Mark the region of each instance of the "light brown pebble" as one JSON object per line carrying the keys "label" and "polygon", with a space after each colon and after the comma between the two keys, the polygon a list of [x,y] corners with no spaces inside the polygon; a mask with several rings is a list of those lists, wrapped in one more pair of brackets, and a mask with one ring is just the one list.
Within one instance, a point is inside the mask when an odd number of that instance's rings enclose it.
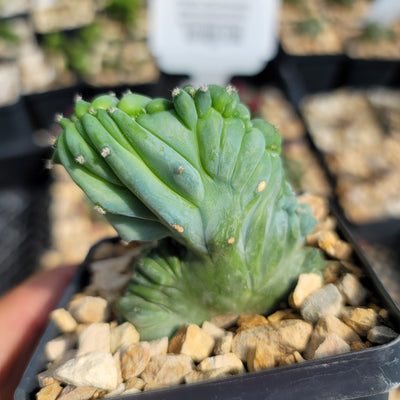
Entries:
{"label": "light brown pebble", "polygon": [[96,322],[105,322],[107,318],[108,314],[108,305],[106,300],[100,297],[92,296],[84,296],[73,299],[69,304],[68,309],[71,314],[79,323],[88,324]]}
{"label": "light brown pebble", "polygon": [[273,353],[275,349],[271,350],[267,342],[260,342],[254,347],[249,350],[247,357],[247,367],[250,372],[264,370],[272,368],[276,365],[275,357]]}
{"label": "light brown pebble", "polygon": [[368,292],[365,288],[360,282],[355,275],[348,273],[344,275],[344,276],[337,285],[338,288],[344,297],[347,303],[352,306],[359,306],[363,304],[367,298]]}
{"label": "light brown pebble", "polygon": [[185,375],[184,379],[187,384],[202,382],[225,377],[233,375],[229,372],[229,368],[218,368],[218,369],[203,371],[192,371]]}
{"label": "light brown pebble", "polygon": [[239,314],[235,313],[225,313],[227,314],[223,314],[212,317],[210,321],[212,323],[218,327],[224,329],[228,329],[234,326],[239,318]]}
{"label": "light brown pebble", "polygon": [[169,355],[160,355],[152,358],[141,375],[141,377],[146,383],[144,390],[148,390],[177,385],[183,382],[186,374],[194,370],[194,364],[191,358],[185,355],[167,354]]}
{"label": "light brown pebble", "polygon": [[138,377],[133,377],[126,380],[125,385],[125,390],[131,389],[133,388],[138,389],[138,391],[142,390],[143,389],[145,385],[145,381],[142,379]]}
{"label": "light brown pebble", "polygon": [[168,351],[168,347],[169,343],[168,337],[161,337],[163,338],[153,340],[148,342],[150,347],[150,357],[153,357],[157,355],[166,355]]}
{"label": "light brown pebble", "polygon": [[109,393],[105,394],[104,398],[110,398],[118,396],[122,394],[125,390],[125,385],[124,383],[120,383],[117,387],[117,388],[112,391],[108,392]]}
{"label": "light brown pebble", "polygon": [[127,348],[121,355],[121,370],[124,380],[126,380],[140,375],[146,367],[150,360],[150,346],[148,342],[139,342],[138,344],[132,345]]}
{"label": "light brown pebble", "polygon": [[138,343],[140,339],[140,335],[136,329],[130,322],[125,322],[120,325],[113,327],[110,332],[110,342],[111,352],[113,353],[123,345],[128,346]]}
{"label": "light brown pebble", "polygon": [[350,244],[340,239],[336,232],[332,231],[323,231],[318,234],[318,246],[330,256],[339,260],[348,260],[352,252],[352,248]]}
{"label": "light brown pebble", "polygon": [[226,331],[224,336],[216,340],[213,352],[214,352],[215,355],[219,355],[224,354],[231,352],[232,347],[233,333],[229,331]]}
{"label": "light brown pebble", "polygon": [[294,290],[291,294],[289,298],[289,303],[293,308],[298,309],[302,306],[306,298],[319,289],[323,286],[323,279],[321,275],[313,273],[309,273],[307,274],[302,274],[299,276],[297,284]]}
{"label": "light brown pebble", "polygon": [[297,350],[301,352],[304,351],[310,338],[313,328],[313,326],[309,323],[300,319],[292,319],[290,320],[285,320],[281,321],[280,325],[276,329],[276,339],[280,350],[285,352],[290,353]]}
{"label": "light brown pebble", "polygon": [[59,382],[55,382],[51,384],[40,389],[40,390],[36,395],[36,400],[54,400],[58,397],[62,390],[62,387]]}
{"label": "light brown pebble", "polygon": [[60,309],[53,310],[50,314],[50,318],[56,325],[60,330],[61,332],[68,333],[74,332],[77,326],[78,325],[76,321],[72,316],[69,311],[63,308],[58,308]]}
{"label": "light brown pebble", "polygon": [[357,308],[346,307],[343,312],[342,317],[343,322],[349,326],[357,333],[362,336],[366,336],[368,333],[368,331],[377,325],[378,315],[374,309],[370,308],[355,307]]}
{"label": "light brown pebble", "polygon": [[215,340],[224,336],[226,332],[225,330],[208,321],[204,321],[201,327],[202,330],[212,336]]}
{"label": "light brown pebble", "polygon": [[351,343],[350,345],[351,351],[355,351],[362,350],[368,347],[368,345],[360,340],[361,341],[356,341]]}
{"label": "light brown pebble", "polygon": [[198,326],[194,324],[187,324],[182,326],[170,340],[168,351],[171,353],[180,354],[188,356],[195,362],[200,362],[211,354],[215,344],[215,340],[211,335],[204,331]]}
{"label": "light brown pebble", "polygon": [[[92,399],[97,390],[96,388],[92,387],[80,387],[70,386],[65,388],[57,399],[58,400],[87,400]],[[64,390],[68,388],[70,389],[66,390]]]}
{"label": "light brown pebble", "polygon": [[238,318],[237,323],[236,323],[238,327],[237,332],[238,332],[245,329],[251,328],[257,326],[267,325],[269,323],[266,317],[263,316],[258,314],[243,314]]}
{"label": "light brown pebble", "polygon": [[230,353],[209,357],[205,359],[197,366],[197,370],[202,371],[215,370],[213,369],[225,368],[232,374],[239,374],[245,372],[244,366],[242,362],[235,354],[231,353]]}

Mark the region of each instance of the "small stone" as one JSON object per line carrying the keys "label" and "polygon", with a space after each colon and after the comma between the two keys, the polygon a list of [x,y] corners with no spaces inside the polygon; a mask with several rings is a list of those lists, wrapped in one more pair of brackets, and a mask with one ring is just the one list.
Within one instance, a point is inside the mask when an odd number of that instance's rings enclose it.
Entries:
{"label": "small stone", "polygon": [[62,387],[59,382],[55,382],[51,384],[40,389],[40,390],[36,395],[36,400],[54,400],[58,397],[62,390]]}
{"label": "small stone", "polygon": [[168,355],[161,355],[153,357],[147,365],[144,371],[142,372],[141,377],[146,383],[144,390],[149,390],[159,388],[167,387],[180,384],[184,381],[184,376],[194,370],[194,364],[190,357],[180,354],[170,354]]}
{"label": "small stone", "polygon": [[127,389],[121,394],[125,396],[126,395],[135,394],[141,392],[142,390],[135,388],[129,388],[131,389]]}
{"label": "small stone", "polygon": [[210,335],[215,339],[217,339],[222,338],[225,334],[226,331],[223,329],[218,327],[214,324],[208,321],[204,321],[202,325],[202,330]]}
{"label": "small stone", "polygon": [[219,355],[223,354],[230,353],[232,348],[233,333],[229,331],[226,331],[224,336],[216,340],[213,352],[214,352],[215,355]]}
{"label": "small stone", "polygon": [[326,357],[345,353],[350,351],[350,346],[342,339],[338,335],[334,333],[330,333],[318,347],[315,352],[314,359],[318,359]]}
{"label": "small stone", "polygon": [[267,325],[269,323],[266,317],[256,314],[252,314],[250,315],[240,315],[240,316],[237,321],[237,325],[238,327],[237,332],[238,332],[245,329],[251,328],[257,326]]}
{"label": "small stone", "polygon": [[381,326],[376,326],[368,331],[367,338],[370,342],[377,344],[384,344],[389,342],[397,338],[399,336],[398,335],[395,331],[390,328],[386,326],[380,325]]}
{"label": "small stone", "polygon": [[269,369],[274,367],[276,364],[275,357],[273,353],[270,348],[269,344],[266,342],[261,342],[254,347],[249,350],[247,357],[247,366],[249,371],[251,372]]}
{"label": "small stone", "polygon": [[235,313],[228,313],[226,314],[218,315],[211,318],[210,322],[217,326],[218,327],[224,329],[228,329],[234,326],[239,318],[239,314]]}
{"label": "small stone", "polygon": [[54,371],[48,369],[39,373],[37,376],[38,383],[40,387],[44,387],[56,382],[58,381],[52,376],[52,372]]}
{"label": "small stone", "polygon": [[108,392],[104,397],[105,398],[109,398],[118,396],[122,394],[125,390],[125,385],[124,383],[120,383],[117,387],[117,388],[112,391]]}
{"label": "small stone", "polygon": [[121,364],[120,359],[121,361],[121,355],[120,350],[118,350],[112,355],[116,367],[117,377],[117,383],[119,384],[123,382],[123,380],[121,368]]}
{"label": "small stone", "polygon": [[272,326],[279,326],[279,325],[282,320],[289,319],[297,319],[300,317],[291,309],[287,309],[283,310],[278,310],[272,314],[270,314],[267,318],[269,322]]}
{"label": "small stone", "polygon": [[289,299],[289,304],[294,308],[299,309],[302,305],[307,297],[311,295],[311,294],[315,292],[323,286],[323,281],[322,276],[314,273],[310,273],[306,274],[302,274],[300,275],[296,286],[294,290]]}
{"label": "small stone", "polygon": [[335,316],[330,315],[320,319],[316,325],[312,333],[311,338],[309,342],[305,351],[305,357],[308,359],[314,359],[314,354],[319,345],[324,341],[329,334],[334,333],[349,344],[355,342],[360,341],[359,335],[352,329]]}
{"label": "small stone", "polygon": [[110,334],[110,340],[111,352],[113,353],[119,349],[123,345],[129,346],[138,343],[140,339],[140,335],[136,329],[130,322],[125,322],[122,324],[112,328]]}
{"label": "small stone", "polygon": [[345,308],[345,309],[342,315],[342,319],[344,323],[351,327],[355,332],[362,336],[367,336],[369,330],[376,326],[378,319],[378,315],[374,309],[370,308],[364,308],[360,307],[352,308]]}
{"label": "small stone", "polygon": [[315,195],[310,193],[305,193],[298,196],[298,200],[299,204],[308,204],[311,208],[313,217],[320,221],[324,219],[329,215],[329,204],[326,198],[322,196]]}
{"label": "small stone", "polygon": [[96,351],[110,352],[110,328],[108,323],[93,323],[86,326],[79,335],[78,342],[78,356]]}
{"label": "small stone", "polygon": [[139,342],[138,344],[129,346],[121,355],[121,370],[124,380],[140,375],[146,367],[150,360],[150,347],[148,342]]}
{"label": "small stone", "polygon": [[229,372],[229,368],[218,368],[218,369],[203,371],[192,371],[185,375],[184,379],[187,384],[202,382],[225,377],[233,375]]}
{"label": "small stone", "polygon": [[336,232],[332,231],[321,231],[318,235],[318,246],[323,250],[330,256],[339,260],[348,260],[352,252],[352,246],[346,242],[342,241],[339,237]]}
{"label": "small stone", "polygon": [[[69,386],[65,388],[61,394],[57,399],[58,400],[87,400],[92,399],[97,390],[96,388],[92,387],[79,387]],[[68,390],[64,390],[67,389],[68,387]]]}
{"label": "small stone", "polygon": [[53,310],[50,314],[50,318],[63,333],[67,333],[74,332],[78,325],[76,321],[72,316],[69,311],[63,308],[58,308],[60,309]]}
{"label": "small stone", "polygon": [[337,285],[339,290],[345,298],[346,302],[352,306],[359,306],[363,304],[368,294],[367,290],[364,287],[359,281],[353,274],[347,273],[341,280]]}
{"label": "small stone", "polygon": [[351,351],[355,351],[367,349],[368,345],[360,340],[361,341],[356,341],[351,343],[350,345]]}
{"label": "small stone", "polygon": [[76,386],[91,386],[99,389],[111,391],[117,387],[118,379],[115,363],[111,354],[106,352],[98,351],[73,358],[57,368],[54,373],[54,377],[62,382]]}
{"label": "small stone", "polygon": [[84,324],[88,324],[96,322],[105,322],[107,318],[108,314],[107,301],[101,297],[87,296],[83,296],[75,298],[71,301],[68,308],[70,313],[75,319],[77,321]]}
{"label": "small stone", "polygon": [[328,315],[332,315],[336,316],[340,314],[341,310],[342,310],[343,300],[342,296],[337,288],[334,284],[328,284],[323,287],[315,292],[306,299],[303,304],[300,311],[302,316],[305,321],[312,323],[316,323],[320,318]]}
{"label": "small stone", "polygon": [[290,320],[285,320],[281,321],[280,325],[276,330],[276,340],[278,344],[279,350],[288,353],[290,353],[296,350],[301,352],[304,351],[310,338],[313,328],[311,324],[305,321],[298,319],[294,319]]}
{"label": "small stone", "polygon": [[205,359],[197,366],[197,370],[202,371],[214,370],[221,368],[226,368],[230,374],[240,374],[246,371],[245,370],[242,362],[235,354],[231,353],[209,357]]}
{"label": "small stone", "polygon": [[168,351],[168,347],[169,343],[168,337],[161,337],[163,338],[153,340],[148,342],[150,347],[150,357],[153,357],[157,355],[166,355]]}
{"label": "small stone", "polygon": [[247,360],[248,353],[250,349],[256,347],[258,343],[270,340],[271,336],[272,329],[268,324],[263,326],[259,326],[240,331],[240,332],[234,335],[232,342],[232,352],[237,355],[240,360],[245,361]]}
{"label": "small stone", "polygon": [[145,381],[142,379],[138,377],[133,377],[126,380],[125,385],[125,390],[132,389],[134,388],[140,391],[144,388],[145,384]]}
{"label": "small stone", "polygon": [[189,356],[194,362],[200,362],[211,354],[215,344],[214,338],[209,334],[205,332],[198,326],[194,324],[187,324],[182,326],[171,339],[169,345],[169,352],[177,354],[181,354]]}
{"label": "small stone", "polygon": [[46,356],[49,361],[54,361],[62,356],[65,352],[73,347],[76,343],[76,339],[75,335],[69,335],[63,335],[55,338],[47,342],[45,346],[45,352]]}
{"label": "small stone", "polygon": [[301,363],[305,361],[305,360],[302,356],[298,351],[296,351],[292,353],[280,359],[279,358],[278,364],[279,366],[292,365],[290,364]]}

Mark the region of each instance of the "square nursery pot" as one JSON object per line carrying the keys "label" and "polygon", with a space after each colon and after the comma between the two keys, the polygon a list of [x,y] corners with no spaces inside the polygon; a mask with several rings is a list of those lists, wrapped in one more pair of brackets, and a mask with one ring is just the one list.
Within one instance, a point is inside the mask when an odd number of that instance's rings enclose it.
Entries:
{"label": "square nursery pot", "polygon": [[[252,399],[280,399],[305,399],[388,399],[388,392],[400,384],[400,336],[389,343],[330,357],[257,372],[253,372],[202,383],[176,386],[170,388],[144,392],[114,398],[118,400],[138,399],[167,400],[191,399],[196,400],[213,399],[217,400]],[[400,312],[377,277],[374,271],[353,239],[351,234],[338,213],[334,210],[333,214],[338,218],[338,231],[345,240],[353,245],[354,254],[357,265],[364,269],[366,279],[364,283],[389,313],[393,327],[398,331],[400,327]],[[44,352],[45,344],[60,333],[52,321],[48,326],[33,356],[15,393],[15,400],[33,400],[38,387],[36,375],[45,369],[46,359]],[[92,248],[63,297],[59,307],[64,307],[74,293],[82,289],[88,278],[87,266],[93,258],[103,241]],[[114,244],[118,243],[118,238],[105,241]]]}
{"label": "square nursery pot", "polygon": [[348,57],[346,62],[347,66],[344,78],[344,84],[356,87],[385,86],[389,87],[396,84],[400,74],[400,60],[360,59]]}
{"label": "square nursery pot", "polygon": [[[346,71],[346,60],[344,54],[310,55],[297,55],[287,54],[282,50],[278,56],[277,62],[279,71],[283,79],[289,86],[294,85],[294,91],[300,91],[299,96],[305,93],[313,93],[330,90],[341,84]],[[292,99],[297,106],[300,98],[296,97]]]}

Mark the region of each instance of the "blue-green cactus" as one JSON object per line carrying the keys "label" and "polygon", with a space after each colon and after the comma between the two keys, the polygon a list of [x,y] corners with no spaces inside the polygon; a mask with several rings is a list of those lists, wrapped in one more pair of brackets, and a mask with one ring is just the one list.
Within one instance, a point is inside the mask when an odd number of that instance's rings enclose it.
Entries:
{"label": "blue-green cactus", "polygon": [[325,263],[317,251],[303,246],[305,237],[313,229],[315,221],[306,206],[298,204],[290,185],[285,180],[281,157],[281,138],[275,127],[264,120],[252,119],[249,111],[241,102],[234,88],[211,85],[206,87],[174,89],[171,100],[147,97],[129,92],[119,99],[111,95],[98,96],[91,103],[77,100],[73,117],[60,119],[63,130],[57,141],[53,159],[63,164],[71,176],[126,241],[158,241],[158,245],[147,251],[136,264],[134,274],[125,295],[117,302],[121,315],[135,325],[145,340],[172,334],[178,327],[187,322],[200,323],[214,315],[232,311],[240,313],[265,313],[286,295],[300,273],[321,270]]}

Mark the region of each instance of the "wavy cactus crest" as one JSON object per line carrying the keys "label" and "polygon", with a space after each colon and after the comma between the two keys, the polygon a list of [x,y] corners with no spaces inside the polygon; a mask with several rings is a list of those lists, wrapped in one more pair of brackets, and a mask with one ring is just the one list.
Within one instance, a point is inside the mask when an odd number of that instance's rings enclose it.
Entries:
{"label": "wavy cactus crest", "polygon": [[214,315],[231,311],[243,313],[264,313],[286,294],[300,273],[320,270],[324,263],[318,252],[303,247],[304,237],[313,229],[314,221],[307,207],[298,205],[291,187],[285,180],[280,156],[281,138],[274,126],[260,119],[251,119],[249,111],[241,102],[234,88],[211,85],[197,89],[189,87],[172,91],[172,101],[159,98],[152,99],[138,94],[128,93],[119,99],[111,95],[98,96],[90,104],[78,98],[72,118],[60,120],[63,130],[57,141],[53,161],[62,163],[72,177],[116,229],[124,240],[159,240],[158,245],[141,258],[135,266],[135,273],[125,295],[118,302],[121,314],[135,325],[145,340],[170,334],[186,322],[200,323]]}

